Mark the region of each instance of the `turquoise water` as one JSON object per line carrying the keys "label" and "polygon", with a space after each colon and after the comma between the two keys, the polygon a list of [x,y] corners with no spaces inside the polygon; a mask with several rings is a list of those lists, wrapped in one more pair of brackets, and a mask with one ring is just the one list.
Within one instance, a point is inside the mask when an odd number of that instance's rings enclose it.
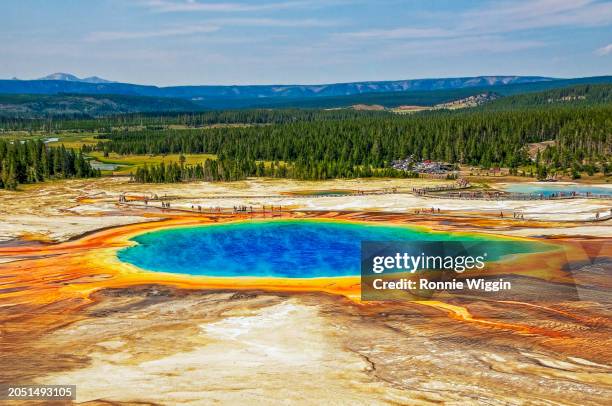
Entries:
{"label": "turquoise water", "polygon": [[316,191],[312,193],[312,195],[319,196],[343,196],[352,194],[352,192],[351,191],[333,190],[330,190],[326,191]]}
{"label": "turquoise water", "polygon": [[[276,221],[250,222],[162,230],[141,235],[133,238],[139,244],[119,251],[118,255],[121,260],[147,270],[197,275],[233,277],[242,276],[300,278],[360,275],[361,241],[488,241],[491,237],[458,235],[449,233],[431,233],[419,228],[371,225],[355,223],[326,222],[306,220],[278,220]],[[530,243],[521,243],[520,247],[513,252],[529,252],[533,250]],[[489,254],[489,259],[494,261],[495,255]]]}
{"label": "turquoise water", "polygon": [[96,160],[90,160],[89,162],[90,164],[93,169],[108,170],[115,170],[121,165],[115,164],[103,163]]}
{"label": "turquoise water", "polygon": [[514,193],[541,194],[548,196],[554,193],[563,193],[567,194],[576,193],[582,195],[589,193],[596,195],[601,195],[612,196],[612,188],[603,186],[591,185],[567,184],[559,184],[544,183],[540,184],[511,184],[504,186],[504,190]]}

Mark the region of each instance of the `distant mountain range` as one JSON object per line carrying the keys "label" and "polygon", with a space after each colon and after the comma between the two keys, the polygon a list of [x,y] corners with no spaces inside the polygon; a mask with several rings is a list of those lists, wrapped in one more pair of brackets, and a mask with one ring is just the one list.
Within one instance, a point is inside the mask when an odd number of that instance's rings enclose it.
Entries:
{"label": "distant mountain range", "polygon": [[96,76],[94,76],[83,78],[79,78],[76,76],[68,73],[64,73],[58,72],[59,73],[54,73],[38,79],[36,80],[45,81],[50,81],[48,80],[59,81],[78,82],[87,83],[114,83],[110,81]]}
{"label": "distant mountain range", "polygon": [[339,108],[357,105],[380,105],[388,108],[392,108],[404,105],[427,106],[434,106],[438,104],[444,104],[484,93],[492,93],[502,97],[514,95],[531,93],[586,84],[612,84],[612,76],[552,80],[501,85],[430,90],[417,90],[386,92],[376,92],[347,95],[311,97],[293,97],[225,99],[206,99],[193,101],[202,108],[207,109],[267,108]]}
{"label": "distant mountain range", "polygon": [[[54,116],[83,116],[96,117],[105,115],[142,112],[159,113],[194,112],[208,110],[256,108],[302,108],[323,109],[359,106],[364,109],[379,108],[391,108],[417,106],[427,107],[464,105],[472,99],[485,99],[475,105],[514,107],[515,103],[520,106],[542,100],[546,96],[514,99],[507,96],[533,94],[554,89],[567,89],[579,85],[612,85],[612,76],[607,76],[567,79],[556,79],[540,77],[493,76],[469,78],[429,79],[380,82],[362,82],[324,85],[250,86],[192,86],[160,87],[111,82],[96,77],[81,79],[73,75],[58,73],[36,80],[0,80],[0,117],[15,117],[32,118]],[[590,93],[588,102],[608,102],[609,96]],[[571,101],[581,102],[580,95]],[[564,97],[575,97],[570,93]]]}
{"label": "distant mountain range", "polygon": [[73,75],[64,73],[56,73],[37,80],[0,80],[0,94],[58,94],[62,93],[81,94],[107,94],[178,98],[197,101],[273,98],[303,98],[340,96],[384,92],[398,92],[460,89],[553,81],[554,78],[534,76],[489,76],[389,81],[375,81],[313,85],[265,85],[219,86],[210,85],[198,86],[180,86],[162,87],[112,82],[96,77],[81,79]]}

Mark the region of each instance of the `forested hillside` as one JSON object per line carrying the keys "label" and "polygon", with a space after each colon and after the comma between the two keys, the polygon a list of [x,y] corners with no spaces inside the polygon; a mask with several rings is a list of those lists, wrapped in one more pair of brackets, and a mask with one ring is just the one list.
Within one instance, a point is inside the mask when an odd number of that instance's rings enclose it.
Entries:
{"label": "forested hillside", "polygon": [[246,109],[242,110],[219,110],[204,112],[176,113],[145,113],[114,115],[97,118],[62,118],[32,119],[0,117],[0,129],[8,130],[45,131],[49,132],[67,130],[96,131],[110,131],[117,128],[132,127],[145,127],[149,129],[162,129],[169,126],[203,127],[218,124],[277,124],[304,121],[316,121],[339,120],[391,115],[391,113],[383,111],[358,111],[347,109],[324,110],[316,109]]}
{"label": "forested hillside", "polygon": [[[260,109],[195,112],[118,114],[97,118],[50,117],[37,119],[13,117],[0,118],[0,126],[4,131],[25,130],[32,139],[38,134],[62,136],[63,131],[87,135],[89,141],[77,144],[85,154],[94,151],[126,155],[211,154],[219,159],[199,162],[192,158],[189,165],[177,163],[136,168],[135,180],[161,182],[195,179],[234,180],[250,176],[268,176],[304,179],[317,179],[380,176],[413,176],[413,174],[391,168],[390,162],[410,156],[417,160],[429,159],[486,168],[501,166],[516,171],[527,166],[541,178],[548,173],[561,171],[578,177],[581,171],[610,173],[612,150],[612,84],[585,84],[531,93],[502,97],[477,107],[454,110],[439,109],[404,115],[383,111],[358,111],[351,109]],[[84,156],[65,149],[45,148],[44,144],[36,143],[36,152],[26,152],[35,147],[30,141],[22,145],[17,140],[3,143],[2,182],[12,188],[16,183],[33,182],[50,177],[90,176],[94,173],[81,164]],[[59,153],[67,163],[62,169],[41,163],[44,148],[47,152],[45,158],[55,160]],[[527,153],[528,145],[545,142],[546,147],[535,157]],[[114,96],[119,103],[126,96]],[[362,97],[385,96],[379,93]],[[91,145],[93,136],[99,143]]]}
{"label": "forested hillside", "polygon": [[137,112],[178,112],[197,111],[203,108],[187,100],[164,98],[116,95],[71,95],[67,94],[51,95],[41,95],[21,94],[17,95],[5,94],[0,96],[0,117],[28,118],[32,119],[44,117],[65,117],[69,118],[92,117]]}
{"label": "forested hillside", "polygon": [[[99,131],[110,131],[119,127],[138,126],[150,129],[162,129],[169,126],[199,127],[220,124],[279,124],[304,121],[316,121],[339,120],[388,116],[391,112],[383,111],[340,109],[288,108],[286,109],[249,109],[177,112],[142,112],[127,114],[115,114],[97,118],[83,117],[79,115],[68,117],[29,118],[19,115],[7,117],[0,114],[0,128],[7,130],[55,131],[68,130]],[[504,97],[485,103],[481,110],[504,110],[533,107],[578,106],[612,103],[612,84],[582,85]],[[404,94],[370,94],[362,95],[360,101],[368,104],[376,98],[392,97],[397,102],[402,100],[406,104],[417,104],[430,105],[445,100],[459,100],[463,95],[472,94],[474,90],[461,90],[452,91],[412,92]],[[14,101],[23,98],[23,103],[34,103],[39,96],[31,96],[15,95],[11,96],[0,96],[0,106],[5,99]],[[131,99],[149,103],[147,108],[153,108],[152,99],[136,97]],[[114,96],[110,99],[120,103],[131,98],[122,96]],[[41,96],[42,100],[35,102],[44,105],[45,98],[55,96]],[[169,102],[169,99],[161,99],[161,103]],[[375,101],[385,103],[380,98]]]}
{"label": "forested hillside", "polygon": [[242,99],[222,101],[210,100],[197,101],[199,105],[208,109],[223,108],[227,109],[238,108],[340,108],[360,104],[379,105],[389,108],[405,105],[432,106],[484,93],[493,93],[498,96],[508,96],[542,92],[552,89],[559,89],[587,84],[612,84],[612,76],[600,76],[602,77],[583,78],[543,81],[527,83],[516,83],[499,86],[478,86],[455,89],[432,89],[425,91],[411,89],[404,91],[369,93],[365,94],[341,95],[327,97],[282,99],[284,98],[250,99]]}
{"label": "forested hillside", "polygon": [[[116,114],[153,112],[159,114],[178,112],[197,112],[206,110],[259,109],[285,109],[290,108],[313,109],[344,108],[359,104],[378,105],[390,108],[404,105],[431,106],[450,102],[485,93],[493,93],[498,96],[509,96],[587,84],[612,84],[612,76],[556,80],[543,80],[531,82],[511,81],[506,84],[494,81],[489,85],[487,80],[466,81],[458,78],[455,84],[452,79],[444,80],[437,85],[435,80],[428,85],[424,85],[425,81],[412,81],[410,86],[390,86],[382,85],[397,82],[377,82],[376,86],[369,83],[311,86],[312,90],[305,90],[298,86],[286,86],[204,87],[200,90],[204,93],[188,96],[199,87],[179,87],[168,93],[158,92],[159,88],[116,83],[97,84],[57,81],[41,81],[42,94],[36,94],[38,88],[29,89],[27,80],[15,88],[17,81],[0,81],[5,84],[6,90],[0,86],[0,102],[0,117],[40,118],[85,117],[94,118]],[[269,88],[262,97],[255,96],[262,88]],[[66,83],[67,88],[63,93],[56,87]],[[14,94],[17,88],[22,88],[25,94]],[[353,90],[339,91],[346,85]],[[239,87],[244,93],[233,93]],[[85,94],[88,88],[91,94]]]}
{"label": "forested hillside", "polygon": [[[82,94],[109,94],[172,98],[178,98],[188,100],[211,100],[215,101],[232,100],[247,100],[278,99],[311,98],[381,92],[425,91],[490,86],[500,87],[517,84],[554,81],[553,78],[530,76],[481,76],[475,77],[437,78],[385,81],[369,81],[346,83],[270,85],[204,85],[159,87],[155,86],[110,82],[94,83],[71,80],[0,80],[0,93],[11,94],[59,94],[63,93]],[[228,106],[219,105],[215,108],[223,108]]]}
{"label": "forested hillside", "polygon": [[524,147],[529,143],[556,140],[556,146],[547,153],[548,162],[541,162],[559,169],[571,168],[576,165],[593,164],[603,171],[608,167],[612,145],[612,105],[599,106],[567,107],[560,106],[501,111],[434,112],[406,117],[390,115],[323,121],[305,121],[267,126],[179,130],[116,131],[103,136],[96,148],[101,151],[132,154],[205,153],[216,154],[221,161],[235,162],[236,171],[243,171],[242,176],[253,175],[254,161],[267,161],[285,168],[280,175],[302,179],[318,179],[336,177],[374,176],[377,169],[388,168],[390,161],[412,155],[419,159],[430,159],[487,167],[500,166],[514,168],[531,162]]}
{"label": "forested hillside", "polygon": [[592,85],[591,84],[554,89],[541,92],[516,95],[501,98],[486,104],[482,109],[489,110],[506,110],[516,108],[541,107],[544,106],[561,106],[570,104],[576,106],[580,106],[612,103],[612,84],[604,84]]}

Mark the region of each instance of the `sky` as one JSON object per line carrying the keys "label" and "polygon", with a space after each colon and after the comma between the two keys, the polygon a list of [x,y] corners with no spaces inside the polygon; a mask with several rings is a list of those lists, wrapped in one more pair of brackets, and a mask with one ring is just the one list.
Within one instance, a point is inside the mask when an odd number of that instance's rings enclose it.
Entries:
{"label": "sky", "polygon": [[491,1],[455,0],[168,0],[1,0],[0,5],[0,78],[34,79],[56,72],[67,72],[82,77],[95,75],[114,81],[164,86],[218,84],[306,84],[488,75],[532,75],[558,77],[579,77],[612,74],[612,1],[594,0],[502,0]]}

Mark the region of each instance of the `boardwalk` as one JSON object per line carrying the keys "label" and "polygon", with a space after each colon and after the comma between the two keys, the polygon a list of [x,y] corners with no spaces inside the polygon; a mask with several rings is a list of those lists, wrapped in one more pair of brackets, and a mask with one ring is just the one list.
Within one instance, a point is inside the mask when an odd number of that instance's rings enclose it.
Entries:
{"label": "boardwalk", "polygon": [[497,190],[470,190],[470,184],[445,186],[412,189],[415,195],[424,197],[442,199],[482,200],[503,201],[515,201],[556,200],[579,199],[597,199],[612,200],[612,195],[600,195],[589,193],[574,193],[560,192],[547,195],[540,193],[513,193]]}
{"label": "boardwalk", "polygon": [[436,193],[422,193],[418,195],[429,198],[444,199],[479,200],[502,201],[526,201],[549,200],[594,199],[612,200],[612,196],[608,195],[600,195],[568,194],[547,195],[541,194],[513,193],[499,192],[477,191],[466,191],[464,192]]}

